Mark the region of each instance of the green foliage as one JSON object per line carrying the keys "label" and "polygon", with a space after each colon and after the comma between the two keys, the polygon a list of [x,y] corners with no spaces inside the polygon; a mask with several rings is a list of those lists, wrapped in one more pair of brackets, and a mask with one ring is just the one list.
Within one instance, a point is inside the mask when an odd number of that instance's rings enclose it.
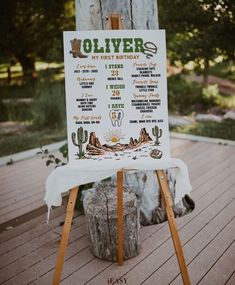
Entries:
{"label": "green foliage", "polygon": [[18,84],[14,84],[10,86],[6,85],[1,85],[0,88],[1,92],[0,93],[0,98],[3,99],[30,98],[34,98],[36,95],[36,87],[34,84],[27,82],[28,83]]}
{"label": "green foliage", "polygon": [[169,108],[170,112],[173,112],[185,115],[191,114],[196,109],[203,108],[203,103],[200,97],[201,91],[202,93],[202,88],[196,83],[191,82],[186,80],[182,78],[182,76],[178,74],[179,75],[175,75],[168,78],[168,100]]}
{"label": "green foliage", "polygon": [[213,61],[217,56],[221,54],[230,59],[234,59],[235,33],[235,19],[233,15],[235,14],[235,6],[231,0],[192,0],[188,1],[182,0],[159,0],[159,20],[161,28],[167,29],[168,54],[169,54],[171,62],[178,60],[185,64],[193,60],[196,65],[196,70],[204,75],[205,85],[206,83],[210,61]]}
{"label": "green foliage", "polygon": [[0,9],[1,13],[0,22],[0,41],[1,57],[8,57],[9,61],[13,58],[20,62],[25,76],[29,75],[33,76],[35,59],[39,58],[49,60],[62,59],[62,34],[63,30],[74,30],[75,25],[74,12],[74,4],[72,0],[65,1],[63,0],[50,0],[52,1],[40,0],[35,1],[27,0],[10,0],[6,1],[0,1]]}
{"label": "green foliage", "polygon": [[0,101],[0,111],[1,109],[0,114],[0,122],[3,121],[7,121],[8,119],[8,111],[6,106],[2,101],[1,99]]}
{"label": "green foliage", "polygon": [[190,125],[184,126],[171,127],[171,131],[173,131],[183,133],[209,137],[216,138],[226,139],[235,141],[235,125],[233,120],[225,120],[220,123],[210,121],[202,122],[194,122],[196,123]]}
{"label": "green foliage", "polygon": [[63,139],[66,137],[65,126],[65,111],[64,88],[64,84],[61,79],[55,81],[55,76],[61,75],[62,64],[55,64],[39,63],[39,75],[38,82],[27,82],[27,84],[23,83],[22,80],[17,77],[12,83],[12,85],[7,85],[5,80],[1,80],[0,93],[3,99],[2,101],[0,98],[0,120],[3,121],[11,120],[18,121],[26,121],[27,128],[22,128],[14,134],[10,133],[4,134],[2,132],[0,139],[0,156],[11,154]]}
{"label": "green foliage", "polygon": [[235,64],[234,64],[231,62],[225,61],[227,62],[221,62],[214,65],[210,67],[209,72],[212,75],[214,75],[218,77],[227,79],[235,81]]}
{"label": "green foliage", "polygon": [[216,108],[218,111],[219,112],[223,113],[223,110],[230,109],[235,107],[235,99],[234,95],[228,95],[220,94],[219,92],[218,85],[216,84],[214,85],[210,85],[205,88],[202,89],[202,101],[206,110],[209,110],[213,108]]}
{"label": "green foliage", "polygon": [[32,116],[31,109],[31,103],[26,102],[22,101],[14,100],[9,100],[7,103],[1,104],[3,106],[0,106],[1,108],[0,121],[19,121],[17,122],[23,121],[27,121],[31,120]]}
{"label": "green foliage", "polygon": [[14,134],[1,135],[0,138],[0,157],[31,149],[40,146],[52,143],[63,140],[66,138],[66,131],[65,129],[61,130],[51,130],[45,129],[47,130],[30,132],[28,131],[24,132],[19,135],[18,133]]}
{"label": "green foliage", "polygon": [[66,165],[68,161],[64,162],[59,158],[57,157],[53,154],[49,153],[48,149],[44,149],[42,146],[40,151],[35,154],[37,155],[41,155],[42,159],[46,159],[46,166],[50,166],[48,165],[54,164],[56,168],[60,166]]}
{"label": "green foliage", "polygon": [[213,85],[210,85],[202,89],[202,98],[207,106],[208,108],[216,105],[217,99],[219,95],[219,91],[218,86],[217,84]]}
{"label": "green foliage", "polygon": [[[0,121],[5,121],[9,120],[18,121],[27,121],[31,122],[33,118],[33,114],[37,111],[32,109],[37,108],[35,107],[32,108],[33,102],[37,100],[44,93],[61,95],[64,94],[64,82],[62,82],[63,76],[62,71],[63,65],[58,63],[50,64],[42,62],[37,62],[38,70],[38,81],[28,81],[25,83],[17,74],[17,78],[13,79],[10,86],[7,81],[3,79],[0,82],[0,104],[1,110],[0,117]],[[4,64],[3,67],[0,67],[0,72],[4,73]],[[64,107],[63,110],[64,113]]]}
{"label": "green foliage", "polygon": [[66,142],[64,145],[59,148],[59,150],[63,157],[64,158],[68,161],[68,145]]}
{"label": "green foliage", "polygon": [[63,128],[65,124],[65,105],[64,86],[59,83],[55,84],[44,84],[42,89],[39,90],[40,94],[38,99],[36,99],[34,104],[33,111],[33,129],[51,128],[49,129],[58,128]]}
{"label": "green foliage", "polygon": [[15,162],[11,159],[8,161],[7,161],[6,165],[11,165]]}
{"label": "green foliage", "polygon": [[224,109],[229,109],[235,107],[235,96],[226,95],[220,94],[217,85],[210,85],[204,89],[197,83],[185,80],[182,76],[178,74],[168,78],[168,99],[169,111],[173,113],[177,113],[183,115],[190,115],[195,112],[207,112],[211,109],[217,110],[217,112],[222,113]]}

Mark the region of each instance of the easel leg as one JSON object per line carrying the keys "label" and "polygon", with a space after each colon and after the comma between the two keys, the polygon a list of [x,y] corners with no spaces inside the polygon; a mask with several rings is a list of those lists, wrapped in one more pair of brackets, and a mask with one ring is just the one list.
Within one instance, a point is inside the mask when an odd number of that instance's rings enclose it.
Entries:
{"label": "easel leg", "polygon": [[63,267],[65,254],[68,242],[72,219],[73,218],[74,208],[78,191],[78,187],[74,187],[76,188],[71,189],[67,206],[65,220],[63,231],[61,238],[59,252],[57,257],[56,266],[54,274],[53,281],[52,285],[59,285],[61,277],[61,275]]}
{"label": "easel leg", "polygon": [[118,238],[118,254],[117,258],[118,262],[119,265],[123,265],[123,171],[118,171],[117,174],[117,220]]}
{"label": "easel leg", "polygon": [[[118,251],[117,260],[119,265],[123,265],[123,171],[118,171],[117,174],[117,220],[118,240]],[[116,29],[118,30],[123,29],[123,26],[121,18],[121,14],[117,14],[113,13],[109,15],[107,25],[107,29]]]}
{"label": "easel leg", "polygon": [[167,179],[165,174],[163,170],[157,170],[156,173],[160,187],[161,194],[165,207],[169,226],[171,233],[172,239],[174,244],[175,250],[183,281],[184,285],[191,285],[188,272],[180,240],[176,225],[173,209],[172,208],[173,204],[169,190],[169,187],[167,183]]}

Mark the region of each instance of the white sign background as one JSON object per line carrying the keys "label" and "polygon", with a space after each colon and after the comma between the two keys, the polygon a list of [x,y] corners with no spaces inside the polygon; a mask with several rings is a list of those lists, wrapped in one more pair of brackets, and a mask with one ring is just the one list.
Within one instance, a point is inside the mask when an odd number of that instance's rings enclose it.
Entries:
{"label": "white sign background", "polygon": [[[170,158],[167,100],[166,48],[165,43],[165,32],[161,30],[103,30],[101,31],[86,31],[64,32],[64,49],[67,117],[67,122],[69,157],[69,163],[85,167],[96,164],[99,169],[109,164],[114,166],[115,161],[132,162],[136,160],[141,161],[147,166],[148,162],[155,160],[164,160]],[[133,38],[133,44],[129,44],[129,48],[134,47],[132,52],[123,52],[123,40],[120,45],[119,52],[115,52],[110,41],[110,52],[93,53],[93,48],[90,53],[85,53],[83,45],[85,39],[93,40],[98,38],[98,47],[105,47],[106,38]],[[135,52],[134,38],[142,38],[144,43],[151,42],[158,48],[156,53],[145,51],[150,54],[149,59],[143,52]],[[71,42],[75,39],[81,40],[80,54],[87,57],[78,57],[74,56]],[[76,144],[78,140],[78,129],[79,127],[82,144],[81,149],[72,142],[72,132]],[[140,133],[143,128],[148,139],[141,142]],[[88,146],[94,136],[100,141],[96,145]],[[163,131],[157,142],[153,130],[158,127],[158,136]],[[111,85],[119,85],[120,88],[111,89]],[[152,44],[146,46],[153,48]],[[87,131],[87,141],[86,136],[85,131]]]}

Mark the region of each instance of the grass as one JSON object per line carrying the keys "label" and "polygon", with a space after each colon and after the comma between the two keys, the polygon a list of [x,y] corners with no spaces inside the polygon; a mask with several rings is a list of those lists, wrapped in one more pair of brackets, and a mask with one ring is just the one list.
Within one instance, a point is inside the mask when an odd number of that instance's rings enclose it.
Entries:
{"label": "grass", "polygon": [[[42,71],[49,70],[54,70],[63,69],[63,63],[51,62],[51,63],[39,61],[38,60],[35,64],[35,68],[38,74],[39,73]],[[15,64],[16,65],[11,66],[11,73],[12,79],[20,79],[22,76],[22,69],[19,63]],[[7,68],[10,66],[7,64],[2,63],[1,65],[0,63],[0,79],[4,79],[3,80],[7,79]]]}
{"label": "grass", "polygon": [[190,125],[182,126],[171,127],[170,130],[176,132],[195,135],[216,138],[226,139],[235,141],[235,125],[233,120],[225,120],[220,123],[210,121],[200,122],[196,122]]}
{"label": "grass", "polygon": [[10,134],[1,134],[0,143],[0,156],[10,155],[11,154],[38,147],[58,141],[62,140],[66,138],[65,118],[65,100],[64,81],[62,80],[64,76],[62,63],[50,63],[36,62],[37,78],[28,82],[24,82],[22,76],[22,72],[18,64],[12,68],[12,81],[10,85],[7,81],[7,72],[6,74],[7,65],[1,64],[0,67],[0,104],[1,110],[0,117],[0,121],[6,121],[27,122],[29,126],[27,130],[20,133]]}
{"label": "grass", "polygon": [[29,83],[25,83],[27,84],[15,84],[11,86],[4,85],[0,86],[0,99],[8,99],[13,100],[23,98],[32,98],[36,97],[36,88],[35,84]]}
{"label": "grass", "polygon": [[0,101],[0,107],[1,111],[0,116],[0,120],[1,122],[6,121],[14,121],[21,122],[30,121],[32,117],[32,102],[27,102],[23,101],[23,102],[15,100],[9,100],[9,101],[2,103],[4,102]]}
{"label": "grass", "polygon": [[12,80],[10,86],[7,80],[7,75],[6,70],[7,66],[3,64],[0,64],[0,99],[9,99],[13,100],[23,98],[37,98],[38,94],[42,89],[51,88],[59,86],[64,85],[64,78],[63,63],[54,63],[36,62],[36,67],[37,77],[30,81],[26,82],[23,80],[21,67],[18,65],[12,66]]}
{"label": "grass", "polygon": [[177,73],[177,75],[170,76],[168,79],[168,99],[169,111],[173,113],[176,113],[184,115],[189,115],[194,111],[196,111],[198,107],[203,106],[203,100],[201,95],[202,93],[202,87],[197,83],[193,82],[183,79],[181,75]]}
{"label": "grass", "polygon": [[29,130],[21,134],[3,135],[5,136],[2,135],[0,139],[0,157],[35,148],[43,146],[47,144],[48,144],[66,139],[66,129],[54,130],[44,129],[46,130],[32,132]]}
{"label": "grass", "polygon": [[62,113],[66,112],[61,108],[62,112],[59,112],[57,104],[65,105],[64,100],[65,95],[64,86],[64,80],[62,80],[64,76],[62,63],[52,63],[36,62],[37,78],[36,78],[25,83],[22,77],[22,72],[18,64],[12,67],[19,76],[16,80],[12,80],[11,84],[7,83],[6,65],[0,63],[0,74],[4,75],[4,79],[0,80],[0,104],[1,110],[0,117],[0,121],[27,121],[35,123],[35,119],[44,121],[45,116],[58,110],[58,114],[56,117],[52,118],[55,122],[58,121],[58,116]]}

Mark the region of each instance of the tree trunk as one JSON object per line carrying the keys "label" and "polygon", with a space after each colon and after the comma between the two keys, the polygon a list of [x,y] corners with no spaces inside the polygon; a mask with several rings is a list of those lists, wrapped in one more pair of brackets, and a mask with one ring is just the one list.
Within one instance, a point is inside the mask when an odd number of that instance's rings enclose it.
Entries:
{"label": "tree trunk", "polygon": [[[89,0],[85,1],[81,0],[76,0],[76,26],[77,30],[98,30],[107,29],[107,24],[106,26],[107,18],[110,13],[121,13],[124,29],[158,29],[158,19],[157,0],[129,0],[125,1],[107,0]],[[138,196],[141,214],[141,223],[145,225],[158,223],[166,220],[164,206],[162,208],[159,190],[159,186],[157,182],[155,171],[139,171],[138,173],[134,172],[125,172],[125,179],[128,187],[132,187]],[[175,215],[180,216],[190,211],[194,208],[194,202],[188,197],[184,197],[181,202],[174,207]],[[169,175],[170,187],[174,194],[174,171],[172,170]],[[209,60],[207,64],[209,68]]]}
{"label": "tree trunk", "polygon": [[[109,182],[102,182],[94,188],[84,191],[84,197],[83,201],[87,227],[91,250],[96,257],[106,260],[113,261],[117,260],[117,205],[117,185]],[[140,237],[139,211],[136,195],[128,190],[128,188],[124,187],[123,198],[123,225],[124,233],[123,237],[124,243],[124,251],[123,253],[124,259],[128,259],[137,255],[140,251],[141,244]]]}
{"label": "tree trunk", "polygon": [[[138,203],[140,210],[140,224],[144,226],[155,224],[163,223],[167,220],[165,208],[162,202],[159,184],[156,178],[155,171],[138,171],[133,170],[124,172],[124,185],[130,189],[132,189],[138,198]],[[190,212],[194,209],[195,205],[194,201],[186,194],[177,204],[174,204],[173,210],[176,217],[180,217]],[[166,171],[168,182],[169,188],[173,202],[175,199],[175,186],[176,182],[175,175],[176,177],[175,169],[171,169]],[[116,176],[113,176],[112,179],[113,183],[116,183]]]}
{"label": "tree trunk", "polygon": [[[147,1],[137,0],[119,1],[113,0],[76,0],[76,30],[102,30],[108,27],[107,22],[108,16],[112,13],[117,13],[121,14],[124,29],[158,29],[157,4],[157,0],[145,0]],[[97,192],[88,195],[88,191],[84,200],[84,207],[91,244],[91,248],[94,255],[103,259],[115,261],[117,256],[117,197],[116,199],[117,188],[115,184],[107,188],[102,187],[97,196]],[[123,205],[124,213],[123,217],[124,235],[124,260],[136,256],[140,251],[139,220],[139,210],[137,206],[137,200],[135,194],[124,191],[123,200]]]}
{"label": "tree trunk", "polygon": [[11,68],[10,65],[7,69],[7,81],[10,86],[11,84],[11,77],[12,79],[11,74]]}
{"label": "tree trunk", "polygon": [[125,1],[109,0],[75,0],[76,8],[76,30],[98,30],[107,29],[107,18],[110,13],[121,13],[123,21],[124,29],[158,29],[158,21],[157,0],[129,0]]}
{"label": "tree trunk", "polygon": [[18,59],[20,63],[22,68],[23,74],[24,79],[27,80],[34,79],[36,75],[35,64],[34,59],[30,58],[32,57],[24,56],[21,55],[16,58]]}
{"label": "tree trunk", "polygon": [[204,60],[204,66],[205,64],[203,72],[203,87],[207,87],[208,85],[209,68],[209,60],[207,59]]}

